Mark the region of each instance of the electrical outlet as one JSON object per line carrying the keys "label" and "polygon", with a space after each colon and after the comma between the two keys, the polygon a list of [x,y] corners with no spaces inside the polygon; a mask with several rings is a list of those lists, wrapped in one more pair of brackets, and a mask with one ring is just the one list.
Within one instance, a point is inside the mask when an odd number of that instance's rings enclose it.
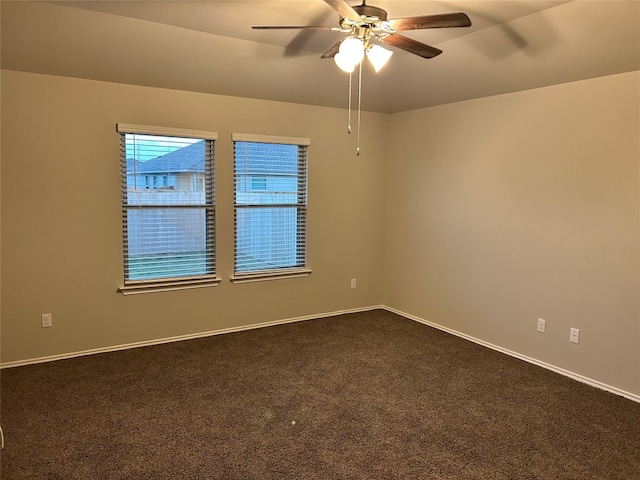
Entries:
{"label": "electrical outlet", "polygon": [[357,282],[355,278],[353,278],[351,279],[351,283],[350,285],[352,289],[356,288],[357,284]]}
{"label": "electrical outlet", "polygon": [[52,326],[52,314],[50,313],[45,313],[41,315],[41,324],[43,328],[53,327]]}
{"label": "electrical outlet", "polygon": [[569,339],[571,343],[579,344],[579,336],[580,332],[579,329],[575,328],[570,328],[570,337]]}
{"label": "electrical outlet", "polygon": [[541,318],[538,318],[537,329],[537,331],[541,333],[545,333],[546,329],[546,320]]}

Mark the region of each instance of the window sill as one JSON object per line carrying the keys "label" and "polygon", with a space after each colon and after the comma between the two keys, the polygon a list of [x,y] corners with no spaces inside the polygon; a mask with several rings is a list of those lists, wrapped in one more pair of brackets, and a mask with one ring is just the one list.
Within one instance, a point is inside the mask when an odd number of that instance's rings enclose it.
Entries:
{"label": "window sill", "polygon": [[233,275],[230,277],[230,281],[235,284],[248,283],[281,279],[303,277],[310,275],[313,272],[309,269],[288,269],[284,270],[276,270]]}
{"label": "window sill", "polygon": [[209,287],[220,285],[221,279],[217,277],[211,277],[209,278],[177,280],[159,281],[143,281],[122,286],[118,288],[118,292],[126,296],[131,295],[182,290]]}

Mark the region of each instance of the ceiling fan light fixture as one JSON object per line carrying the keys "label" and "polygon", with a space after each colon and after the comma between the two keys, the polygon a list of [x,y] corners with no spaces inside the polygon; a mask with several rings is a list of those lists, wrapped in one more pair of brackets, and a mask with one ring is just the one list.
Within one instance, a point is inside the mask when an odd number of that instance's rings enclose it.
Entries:
{"label": "ceiling fan light fixture", "polygon": [[371,45],[367,50],[366,55],[376,72],[376,73],[380,71],[389,60],[393,53],[392,51],[384,48],[378,45]]}

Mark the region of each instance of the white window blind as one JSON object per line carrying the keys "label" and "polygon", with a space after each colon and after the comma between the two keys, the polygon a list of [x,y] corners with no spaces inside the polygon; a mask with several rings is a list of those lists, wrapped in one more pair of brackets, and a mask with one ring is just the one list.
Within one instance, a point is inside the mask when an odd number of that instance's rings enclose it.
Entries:
{"label": "white window blind", "polygon": [[284,137],[269,137],[252,135],[234,134],[234,187],[235,253],[234,272],[235,276],[271,273],[276,275],[306,268],[307,192],[307,157],[309,140]]}
{"label": "white window blind", "polygon": [[120,291],[124,294],[205,286],[220,283],[216,276],[215,233],[214,148],[216,133],[118,124],[121,143],[120,147],[122,203],[124,284]]}

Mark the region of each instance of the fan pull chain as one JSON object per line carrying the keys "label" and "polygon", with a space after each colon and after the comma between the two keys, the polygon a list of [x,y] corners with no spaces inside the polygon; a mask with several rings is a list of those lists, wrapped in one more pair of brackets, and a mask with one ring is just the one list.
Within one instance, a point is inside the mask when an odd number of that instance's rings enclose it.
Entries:
{"label": "fan pull chain", "polygon": [[362,82],[362,62],[360,62],[359,67],[359,72],[358,95],[358,107],[357,130],[357,143],[356,156],[360,156],[360,134],[361,112],[361,104]]}
{"label": "fan pull chain", "polygon": [[351,134],[351,115],[352,93],[352,74],[350,71],[349,76],[349,83],[348,104],[348,134]]}

